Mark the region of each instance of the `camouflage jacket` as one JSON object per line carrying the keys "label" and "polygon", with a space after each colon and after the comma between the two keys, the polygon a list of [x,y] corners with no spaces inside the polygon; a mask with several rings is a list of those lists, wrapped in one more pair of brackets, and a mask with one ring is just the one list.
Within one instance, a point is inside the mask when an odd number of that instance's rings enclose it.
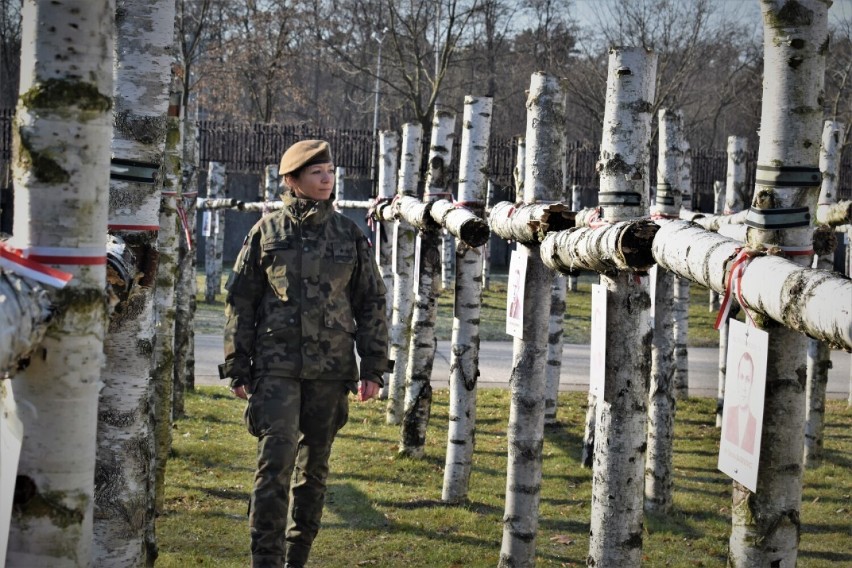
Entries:
{"label": "camouflage jacket", "polygon": [[[388,370],[386,304],[386,290],[366,237],[354,222],[334,210],[332,201],[317,202],[295,199],[291,194],[284,194],[285,207],[262,218],[247,235],[227,285],[226,322],[224,333],[225,364],[221,367],[223,378],[232,378],[232,385],[248,383],[251,377],[260,375],[307,379],[322,379],[351,381],[366,378],[382,384],[382,374]],[[355,349],[360,357],[360,374],[356,363]]]}

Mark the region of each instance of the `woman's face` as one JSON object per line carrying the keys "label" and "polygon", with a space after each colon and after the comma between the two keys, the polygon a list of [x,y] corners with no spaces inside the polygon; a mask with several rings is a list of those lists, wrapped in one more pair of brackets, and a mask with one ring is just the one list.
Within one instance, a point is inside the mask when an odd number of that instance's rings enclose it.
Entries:
{"label": "woman's face", "polygon": [[285,180],[287,184],[293,191],[297,197],[310,199],[318,201],[324,201],[329,199],[334,189],[335,181],[335,168],[332,162],[324,163],[314,164],[304,168],[297,176],[288,174]]}

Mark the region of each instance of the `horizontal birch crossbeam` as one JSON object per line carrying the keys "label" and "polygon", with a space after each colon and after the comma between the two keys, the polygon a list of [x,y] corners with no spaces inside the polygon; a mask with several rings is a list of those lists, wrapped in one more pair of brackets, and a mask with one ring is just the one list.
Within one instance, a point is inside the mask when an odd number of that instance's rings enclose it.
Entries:
{"label": "horizontal birch crossbeam", "polygon": [[399,219],[405,221],[417,229],[422,230],[446,228],[448,232],[468,246],[479,247],[487,241],[489,235],[487,223],[472,211],[446,200],[439,200],[428,202],[424,202],[414,196],[402,195],[393,200],[381,203],[376,206],[375,215],[379,220],[388,221]]}
{"label": "horizontal birch crossbeam", "polygon": [[589,270],[608,275],[623,271],[643,272],[648,270],[655,262],[651,253],[651,245],[659,227],[656,223],[650,220],[636,220],[603,225],[595,228],[581,227],[548,233],[542,242],[540,254],[544,263],[547,267],[562,273],[571,273],[577,270]]}
{"label": "horizontal birch crossbeam", "polygon": [[437,223],[446,228],[448,232],[469,246],[475,248],[483,245],[487,242],[490,235],[488,223],[469,208],[445,199],[440,199],[433,202],[430,211],[430,215]]}
{"label": "horizontal birch crossbeam", "polygon": [[239,202],[237,206],[237,210],[248,212],[265,212],[274,211],[283,208],[284,204],[281,200],[274,201],[241,202]]}
{"label": "horizontal birch crossbeam", "polygon": [[545,236],[549,232],[566,230],[575,227],[575,213],[563,203],[555,203],[545,204],[541,203],[523,204],[518,204],[510,202],[498,202],[492,207],[488,219],[488,223],[492,231],[501,238],[518,242],[527,245],[536,245],[541,243]]}
{"label": "horizontal birch crossbeam", "polygon": [[[826,225],[815,227],[813,234],[813,244],[814,254],[820,256],[833,253],[837,246],[838,240],[834,229]],[[720,235],[743,243],[747,241],[747,236],[748,226],[741,224],[721,224],[716,232]]]}
{"label": "horizontal birch crossbeam", "polygon": [[375,200],[337,200],[333,203],[335,203],[336,208],[341,209],[347,208],[352,209],[370,209],[375,204]]}
{"label": "horizontal birch crossbeam", "polygon": [[[794,330],[826,343],[833,348],[852,351],[852,280],[828,271],[803,267],[780,256],[766,255],[753,258],[742,273],[741,294],[744,307],[754,313],[762,314]],[[654,238],[652,248],[653,257],[659,265],[679,276],[700,284],[721,294],[725,294],[729,271],[742,243],[705,230],[692,223],[681,221],[673,221],[662,226]]]}
{"label": "horizontal birch crossbeam", "polygon": [[199,210],[233,209],[237,208],[241,208],[241,201],[233,198],[215,198],[211,199],[203,198],[196,198],[196,208]]}
{"label": "horizontal birch crossbeam", "polygon": [[826,225],[830,227],[835,227],[852,223],[852,200],[845,200],[835,203],[817,205],[816,213],[817,217],[816,222],[820,225]]}
{"label": "horizontal birch crossbeam", "polygon": [[0,380],[12,376],[21,368],[22,364],[39,345],[44,337],[51,314],[51,304],[46,290],[36,282],[0,268],[0,298],[5,298],[9,301],[0,302]]}

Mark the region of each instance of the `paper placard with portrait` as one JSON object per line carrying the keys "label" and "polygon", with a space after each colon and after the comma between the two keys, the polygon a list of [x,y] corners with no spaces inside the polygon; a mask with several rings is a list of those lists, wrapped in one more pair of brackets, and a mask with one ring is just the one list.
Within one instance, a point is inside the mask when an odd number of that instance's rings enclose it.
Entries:
{"label": "paper placard with portrait", "polygon": [[7,548],[12,509],[12,497],[14,493],[19,459],[23,436],[23,425],[18,417],[12,390],[9,386],[10,381],[6,381],[5,396],[0,396],[0,456],[3,456],[0,460],[0,566],[5,566],[5,557]]}
{"label": "paper placard with portrait", "polygon": [[605,285],[593,284],[591,288],[591,307],[592,311],[591,320],[590,365],[589,386],[591,394],[599,397],[603,397],[606,371],[606,361],[607,289]]}
{"label": "paper placard with portrait", "polygon": [[527,255],[518,249],[512,251],[510,262],[507,290],[506,333],[516,338],[523,339],[524,292],[527,261]]}
{"label": "paper placard with portrait", "polygon": [[764,331],[747,325],[732,318],[729,322],[729,330],[724,403],[718,469],[752,491],[756,491],[762,429],[768,349],[768,334]]}

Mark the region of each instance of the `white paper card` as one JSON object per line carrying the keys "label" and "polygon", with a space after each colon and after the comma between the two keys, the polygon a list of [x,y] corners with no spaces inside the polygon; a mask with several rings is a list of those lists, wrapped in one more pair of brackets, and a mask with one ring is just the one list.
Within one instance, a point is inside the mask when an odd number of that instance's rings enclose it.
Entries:
{"label": "white paper card", "polygon": [[13,498],[19,459],[23,436],[23,426],[16,413],[16,407],[11,388],[5,388],[5,395],[0,401],[0,566],[5,566]]}
{"label": "white paper card", "polygon": [[416,296],[419,291],[420,272],[421,252],[421,241],[420,232],[418,231],[415,239],[414,256],[413,275],[412,279],[413,283],[413,290]]}
{"label": "white paper card", "polygon": [[204,211],[202,217],[202,234],[205,238],[209,238],[211,236],[212,232],[211,211]]}
{"label": "white paper card", "polygon": [[650,325],[652,330],[654,329],[655,321],[655,304],[656,286],[658,271],[658,265],[654,264],[649,271],[648,276],[650,280],[649,288],[650,302]]}
{"label": "white paper card", "polygon": [[728,350],[726,364],[727,368],[718,469],[752,491],[756,491],[762,429],[768,349],[768,334],[764,331],[747,325],[732,318],[729,322]]}
{"label": "white paper card", "polygon": [[606,371],[606,337],[607,289],[605,285],[593,284],[591,288],[591,307],[592,311],[591,322],[590,361],[590,370],[589,383],[590,393],[599,397],[603,396]]}
{"label": "white paper card", "polygon": [[508,282],[507,297],[506,326],[506,333],[516,338],[523,339],[524,292],[527,261],[527,255],[521,251],[516,249],[511,254]]}

